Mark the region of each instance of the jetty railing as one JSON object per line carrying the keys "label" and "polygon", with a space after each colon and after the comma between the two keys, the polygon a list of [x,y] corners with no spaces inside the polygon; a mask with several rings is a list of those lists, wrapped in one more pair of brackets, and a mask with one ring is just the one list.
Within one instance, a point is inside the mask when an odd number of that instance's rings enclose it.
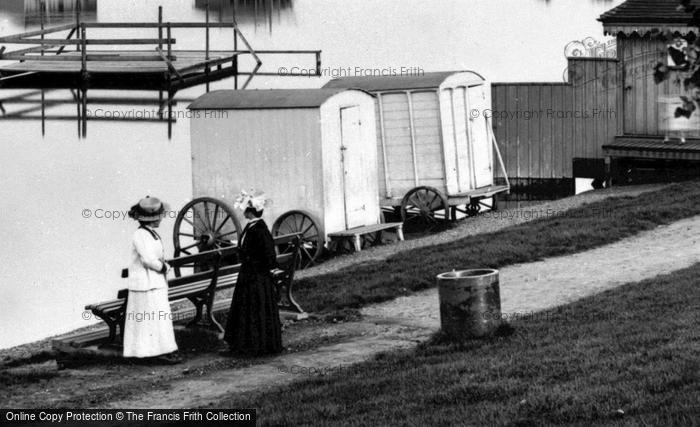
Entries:
{"label": "jetty railing", "polygon": [[[246,87],[253,75],[283,75],[276,73],[258,73],[262,63],[259,55],[289,55],[308,54],[314,56],[315,74],[321,76],[321,50],[257,50],[253,49],[234,21],[218,23],[168,22],[158,23],[81,23],[77,28],[74,24],[70,24],[8,36],[0,37],[0,43],[9,44],[34,44],[39,46],[6,52],[6,46],[0,46],[0,60],[31,61],[82,61],[81,72],[88,72],[86,63],[95,61],[124,62],[164,62],[180,73],[200,69],[209,69],[221,66],[229,62],[236,62],[238,55],[249,54],[255,59],[255,66],[252,71],[237,73],[249,76],[241,89]],[[170,35],[175,28],[203,28],[207,31],[212,28],[232,28],[234,32],[234,50],[211,50],[208,41],[202,52],[206,60],[178,69],[172,63],[178,59],[173,48],[177,40]],[[87,38],[88,28],[107,28],[118,29],[141,28],[157,28],[160,34],[164,28],[168,36],[155,38]],[[144,55],[148,51],[118,50],[107,52],[90,53],[88,46],[116,46],[155,45],[154,55]],[[75,45],[80,55],[61,55],[67,46]],[[66,38],[44,38],[47,35],[70,30]],[[211,54],[231,54],[227,57],[210,59]],[[283,76],[308,76],[308,74],[289,72]],[[242,50],[237,49],[237,40],[242,41],[246,49]],[[77,39],[70,38],[77,33]],[[164,45],[168,48],[163,52]],[[40,35],[42,38],[32,38]]]}
{"label": "jetty railing", "polygon": [[[58,67],[63,71],[74,75],[64,87],[77,90],[79,133],[83,137],[86,133],[87,105],[87,89],[92,88],[159,90],[159,114],[161,118],[166,106],[168,110],[168,136],[172,136],[172,109],[174,96],[179,90],[205,83],[208,92],[210,82],[233,76],[235,89],[245,89],[254,76],[321,76],[321,50],[255,50],[240,30],[234,17],[230,22],[209,22],[208,7],[205,22],[162,22],[162,7],[158,7],[158,22],[82,22],[78,8],[74,23],[45,28],[42,21],[41,29],[8,36],[0,37],[0,61],[18,61],[25,64],[20,67],[0,67],[0,87],[43,89],[57,87],[55,82],[38,80],[36,74],[56,72]],[[263,55],[313,55],[315,67],[314,73],[302,72],[278,73],[261,71]],[[203,50],[178,50],[174,48],[177,41],[172,35],[175,29],[200,28],[205,30],[205,45]],[[134,29],[157,29],[157,38],[111,38],[87,37],[90,29]],[[233,50],[212,50],[210,44],[210,29],[231,28]],[[120,79],[130,73],[153,73],[162,77],[152,79],[149,87],[135,86],[134,80],[128,76]],[[239,70],[239,59],[243,54],[253,59],[252,70]],[[109,50],[92,50],[96,46],[119,46],[130,48]],[[31,47],[8,51],[5,45],[36,45]],[[61,66],[55,63],[70,63],[79,62],[81,67]],[[152,50],[134,50],[134,46],[152,46]],[[151,62],[164,64],[163,70],[147,64]],[[239,87],[238,76],[246,76],[244,83]],[[57,33],[68,32],[65,38],[56,38]],[[102,73],[103,79],[94,78],[96,73]],[[119,63],[119,71],[115,71],[114,63]],[[42,129],[44,112],[42,107]],[[162,96],[167,92],[167,100]]]}

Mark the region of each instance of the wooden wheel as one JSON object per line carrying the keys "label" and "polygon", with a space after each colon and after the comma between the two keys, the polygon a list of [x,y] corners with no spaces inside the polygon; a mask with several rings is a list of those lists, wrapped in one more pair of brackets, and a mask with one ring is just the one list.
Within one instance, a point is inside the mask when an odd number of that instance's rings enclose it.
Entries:
{"label": "wooden wheel", "polygon": [[450,211],[446,197],[438,190],[432,187],[424,186],[414,188],[407,193],[402,200],[401,207],[401,215],[406,228],[415,228],[424,231],[429,231],[433,229],[437,226],[449,220],[450,216]]}
{"label": "wooden wheel", "polygon": [[300,234],[301,242],[301,256],[297,268],[301,269],[306,268],[314,264],[323,252],[324,236],[318,221],[315,220],[311,214],[301,210],[293,210],[285,213],[278,218],[274,223],[272,227],[272,234],[275,236],[295,233]]}
{"label": "wooden wheel", "polygon": [[361,248],[364,249],[373,246],[379,245],[381,243],[381,239],[382,231],[377,231],[379,232],[368,233],[361,236]]}
{"label": "wooden wheel", "polygon": [[350,254],[355,252],[355,246],[352,239],[346,238],[335,240],[334,245],[332,249],[335,254]]}
{"label": "wooden wheel", "polygon": [[[351,254],[356,252],[355,244],[352,238],[343,238],[334,240],[331,250],[337,254]],[[366,233],[360,236],[360,249],[363,250],[373,246],[379,245],[381,243],[382,231],[376,231],[378,232]]]}
{"label": "wooden wheel", "polygon": [[[174,257],[191,255],[201,252],[236,245],[241,228],[233,209],[224,201],[209,197],[201,197],[193,200],[186,204],[179,212],[175,222],[173,235],[174,243]],[[175,268],[175,275],[180,277],[180,268]],[[225,260],[226,263],[233,262],[238,260]],[[198,266],[194,266],[197,272]]]}

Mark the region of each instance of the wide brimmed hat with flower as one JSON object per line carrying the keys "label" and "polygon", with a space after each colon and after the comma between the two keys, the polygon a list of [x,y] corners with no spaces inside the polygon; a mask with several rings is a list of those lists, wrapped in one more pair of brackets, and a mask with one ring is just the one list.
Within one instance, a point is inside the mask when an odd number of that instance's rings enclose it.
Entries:
{"label": "wide brimmed hat with flower", "polygon": [[262,211],[265,207],[271,204],[271,200],[266,198],[264,193],[253,189],[248,190],[250,191],[242,190],[239,196],[235,199],[234,204],[234,208],[244,211],[248,208],[252,208],[258,211]]}
{"label": "wide brimmed hat with flower", "polygon": [[169,207],[166,203],[155,197],[146,196],[146,197],[142,199],[136,204],[131,207],[128,213],[129,217],[142,222],[156,221],[162,219]]}

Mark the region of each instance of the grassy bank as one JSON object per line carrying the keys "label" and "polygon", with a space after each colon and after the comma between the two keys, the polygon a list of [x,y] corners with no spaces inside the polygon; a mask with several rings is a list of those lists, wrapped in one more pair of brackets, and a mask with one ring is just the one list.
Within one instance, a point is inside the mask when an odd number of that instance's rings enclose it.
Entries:
{"label": "grassy bank", "polygon": [[414,350],[388,354],[369,362],[338,370],[331,375],[302,378],[301,382],[274,392],[249,396],[243,400],[221,402],[217,407],[256,407],[264,425],[303,424],[318,420],[334,425],[491,425],[495,424],[526,425],[573,423],[584,425],[608,424],[647,425],[692,425],[700,416],[700,263],[692,267],[669,275],[621,287],[572,304],[513,322],[513,334],[487,340],[475,340],[461,346],[442,343],[439,338]]}
{"label": "grassy bank", "polygon": [[[297,280],[295,296],[306,310],[313,311],[350,309],[391,299],[401,295],[434,286],[436,274],[454,269],[477,268],[500,268],[506,265],[534,261],[547,257],[570,254],[610,243],[646,230],[684,218],[700,214],[700,181],[670,185],[662,190],[642,194],[636,197],[615,197],[566,211],[539,211],[536,206],[525,208],[515,214],[537,217],[534,221],[507,228],[497,232],[482,234],[433,246],[402,251],[386,259],[353,266],[331,273]],[[504,213],[489,213],[495,222]]]}

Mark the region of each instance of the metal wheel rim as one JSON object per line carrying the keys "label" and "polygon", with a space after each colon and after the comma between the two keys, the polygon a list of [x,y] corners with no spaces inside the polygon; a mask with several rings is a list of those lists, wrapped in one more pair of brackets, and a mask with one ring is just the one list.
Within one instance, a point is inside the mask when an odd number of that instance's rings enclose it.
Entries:
{"label": "metal wheel rim", "polygon": [[[432,187],[416,187],[408,192],[404,197],[401,204],[401,215],[404,222],[407,226],[415,225],[426,230],[430,230],[434,228],[444,221],[449,221],[450,215],[450,210],[446,199],[441,192]],[[438,217],[435,213],[442,210],[442,217]]]}
{"label": "metal wheel rim", "polygon": [[[209,197],[200,197],[189,202],[179,211],[175,222],[173,235],[174,251],[174,257],[195,254],[203,251],[236,245],[241,229],[240,224],[236,216],[234,209],[225,202],[221,200]],[[177,277],[182,273],[177,266],[174,270]]]}
{"label": "metal wheel rim", "polygon": [[301,256],[297,268],[302,269],[314,265],[322,253],[323,249],[323,234],[318,224],[310,214],[306,212],[296,210],[287,212],[280,216],[274,223],[272,229],[273,236],[289,234],[301,234]]}

